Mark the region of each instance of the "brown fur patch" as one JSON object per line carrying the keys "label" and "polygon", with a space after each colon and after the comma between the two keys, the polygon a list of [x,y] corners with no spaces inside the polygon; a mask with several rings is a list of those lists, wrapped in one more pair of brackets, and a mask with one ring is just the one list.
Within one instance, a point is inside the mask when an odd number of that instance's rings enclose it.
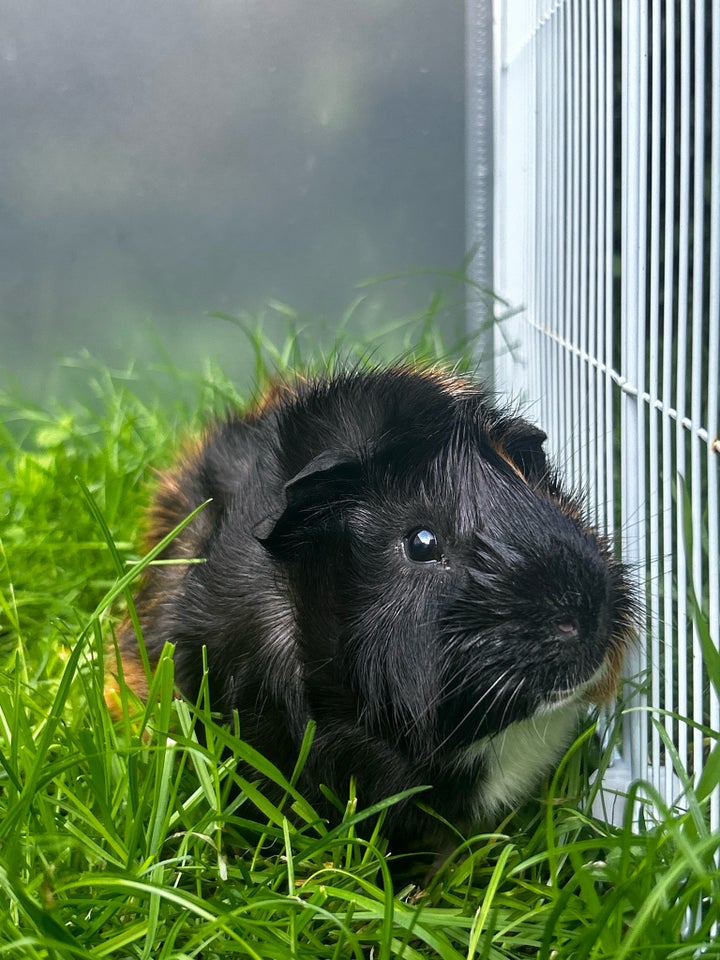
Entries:
{"label": "brown fur patch", "polygon": [[610,704],[617,694],[621,679],[623,661],[630,639],[629,635],[616,638],[605,658],[607,666],[600,681],[593,687],[588,690],[585,695],[590,703],[600,706],[604,706]]}
{"label": "brown fur patch", "polygon": [[[148,686],[144,668],[137,647],[122,650],[122,668],[124,684],[143,701],[147,699],[148,691]],[[113,673],[106,673],[104,688],[104,699],[113,718],[117,720],[122,717],[122,701],[119,678]],[[132,626],[127,620],[121,627],[122,633],[132,632]],[[109,653],[108,658],[113,654]]]}
{"label": "brown fur patch", "polygon": [[423,369],[408,368],[410,372],[419,374],[437,386],[450,396],[454,397],[477,394],[478,388],[471,380],[459,374],[454,373],[445,369],[441,366],[437,365]]}
{"label": "brown fur patch", "polygon": [[[279,406],[294,394],[295,390],[294,384],[288,381],[276,380],[271,382],[261,394],[254,396],[245,413],[243,419],[249,418],[253,419],[258,418],[270,410]],[[305,382],[304,378],[296,376],[295,383]]]}
{"label": "brown fur patch", "polygon": [[522,471],[509,455],[501,441],[497,440],[492,444],[495,452],[513,471],[527,486],[529,484],[525,475]]}
{"label": "brown fur patch", "polygon": [[146,518],[146,530],[143,540],[146,551],[152,548],[172,531],[198,505],[190,502],[186,492],[185,477],[195,472],[197,465],[210,439],[210,433],[205,431],[185,441],[180,455],[172,467],[156,472],[156,486]]}

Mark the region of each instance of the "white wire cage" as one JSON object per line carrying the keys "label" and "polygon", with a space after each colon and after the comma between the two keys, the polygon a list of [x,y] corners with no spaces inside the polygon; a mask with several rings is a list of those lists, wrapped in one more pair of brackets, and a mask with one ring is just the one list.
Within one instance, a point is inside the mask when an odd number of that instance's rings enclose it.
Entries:
{"label": "white wire cage", "polygon": [[[495,324],[493,365],[497,389],[516,398],[548,433],[551,452],[575,487],[585,492],[593,520],[621,543],[645,611],[645,629],[626,666],[629,704],[642,708],[626,712],[621,755],[607,777],[608,785],[627,789],[632,781],[649,780],[668,806],[683,804],[680,768],[698,783],[720,723],[720,705],[706,663],[720,642],[720,524],[718,508],[720,457],[720,0],[477,0],[468,1],[468,99],[468,243],[493,243],[482,279],[487,284],[490,261],[493,290],[517,309]],[[488,47],[477,30],[493,22],[493,98],[477,94],[478,51]],[[482,180],[478,158],[494,155],[493,176]],[[720,795],[710,799],[711,825],[720,830]],[[486,182],[492,183],[492,204],[488,204]]]}

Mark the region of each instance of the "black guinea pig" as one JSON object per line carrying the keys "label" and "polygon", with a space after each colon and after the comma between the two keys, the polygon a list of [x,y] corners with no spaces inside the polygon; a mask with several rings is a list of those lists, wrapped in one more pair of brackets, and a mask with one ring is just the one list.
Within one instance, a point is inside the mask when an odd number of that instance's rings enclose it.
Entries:
{"label": "black guinea pig", "polygon": [[[204,563],[149,566],[136,603],[151,664],[167,640],[175,644],[176,681],[190,701],[199,693],[206,647],[212,708],[229,718],[238,710],[241,735],[288,774],[292,770],[309,718],[317,722],[316,736],[300,787],[325,815],[331,815],[318,783],[345,799],[353,776],[362,807],[419,784],[432,787],[421,799],[445,819],[467,831],[527,797],[565,749],[588,705],[612,697],[635,615],[626,573],[603,537],[588,524],[578,501],[564,492],[543,451],[544,433],[524,420],[496,408],[487,390],[469,379],[428,369],[398,368],[342,371],[330,376],[277,384],[251,411],[222,419],[161,481],[150,514],[150,544],[156,544],[198,505],[212,500],[166,549],[165,558],[203,558]],[[394,851],[438,843],[438,822],[409,800],[391,809],[384,828]],[[128,623],[119,631],[125,675],[140,694],[146,692],[136,638]]]}

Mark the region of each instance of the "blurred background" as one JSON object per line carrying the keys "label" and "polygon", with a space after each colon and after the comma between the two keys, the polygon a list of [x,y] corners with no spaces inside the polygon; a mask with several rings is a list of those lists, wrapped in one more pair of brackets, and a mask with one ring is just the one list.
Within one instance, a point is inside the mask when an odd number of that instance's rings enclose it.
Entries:
{"label": "blurred background", "polygon": [[359,288],[360,281],[397,272],[460,270],[464,255],[464,14],[462,0],[439,4],[433,0],[172,0],[0,0],[0,378],[17,383],[30,396],[56,388],[62,360],[86,350],[105,363],[118,366],[153,357],[198,369],[206,357],[219,358],[230,375],[243,375],[250,350],[237,328],[207,313],[252,314],[271,334],[285,325],[284,303],[326,336],[358,295],[364,297],[352,320],[366,332],[423,310],[439,277],[422,272]]}

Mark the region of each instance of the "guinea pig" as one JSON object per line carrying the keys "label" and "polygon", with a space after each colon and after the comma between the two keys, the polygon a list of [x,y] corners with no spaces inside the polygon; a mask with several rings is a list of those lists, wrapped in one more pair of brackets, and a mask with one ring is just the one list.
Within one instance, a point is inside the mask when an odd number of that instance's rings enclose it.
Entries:
{"label": "guinea pig", "polygon": [[[424,368],[345,369],[331,375],[278,383],[251,410],[222,418],[161,478],[150,513],[149,545],[157,544],[198,506],[210,501],[164,552],[165,558],[200,558],[202,563],[148,566],[137,599],[137,611],[151,665],[167,641],[173,642],[177,685],[191,701],[199,695],[205,647],[212,708],[229,719],[237,710],[241,736],[289,775],[310,718],[317,732],[299,787],[326,817],[333,815],[319,784],[345,799],[353,776],[362,807],[412,787],[428,786],[422,802],[460,830],[470,830],[526,799],[561,756],[589,705],[613,697],[624,651],[633,632],[634,606],[626,571],[603,536],[586,521],[580,501],[564,491],[543,450],[544,432],[513,413],[499,409],[488,390],[468,378]],[[440,843],[442,824],[410,799],[390,808],[384,829],[393,851]],[[148,693],[134,632],[128,620],[119,632],[125,673],[140,695]]]}

